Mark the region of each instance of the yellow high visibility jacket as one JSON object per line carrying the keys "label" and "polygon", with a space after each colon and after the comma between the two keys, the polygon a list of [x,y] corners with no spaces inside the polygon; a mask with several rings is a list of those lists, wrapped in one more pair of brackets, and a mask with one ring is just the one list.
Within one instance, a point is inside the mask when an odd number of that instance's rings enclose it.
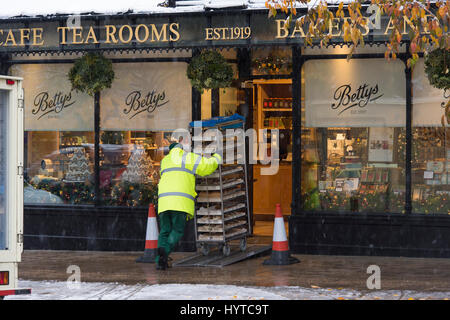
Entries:
{"label": "yellow high visibility jacket", "polygon": [[197,194],[195,190],[195,174],[202,176],[208,175],[214,172],[222,160],[221,155],[215,154],[210,158],[203,157],[194,153],[186,152],[182,149],[178,147],[174,147],[161,161],[160,173],[161,177],[158,187],[158,214],[168,210],[174,210],[188,213],[188,218],[193,218],[195,210],[195,198]]}

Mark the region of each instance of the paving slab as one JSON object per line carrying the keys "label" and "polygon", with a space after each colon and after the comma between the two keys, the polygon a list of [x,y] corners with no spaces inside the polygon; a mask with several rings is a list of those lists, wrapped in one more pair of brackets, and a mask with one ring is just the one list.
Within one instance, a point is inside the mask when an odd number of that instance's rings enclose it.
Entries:
{"label": "paving slab", "polygon": [[[352,289],[370,292],[376,292],[367,288],[367,280],[372,275],[368,273],[369,266],[378,266],[380,270],[381,290],[444,292],[450,291],[450,259],[391,257],[348,256],[305,255],[291,254],[302,262],[284,266],[262,265],[267,256],[258,256],[221,267],[173,267],[163,271],[157,270],[154,263],[135,263],[136,258],[142,256],[143,252],[117,252],[25,250],[19,268],[19,278],[25,280],[34,280],[38,281],[49,280],[67,281],[74,266],[79,267],[81,282],[112,282],[130,285],[141,284],[203,284],[272,287],[328,288],[337,290]],[[248,239],[248,248],[255,245],[266,246],[271,243],[271,238],[254,237]],[[170,255],[174,263],[192,256],[194,252],[175,252]]]}

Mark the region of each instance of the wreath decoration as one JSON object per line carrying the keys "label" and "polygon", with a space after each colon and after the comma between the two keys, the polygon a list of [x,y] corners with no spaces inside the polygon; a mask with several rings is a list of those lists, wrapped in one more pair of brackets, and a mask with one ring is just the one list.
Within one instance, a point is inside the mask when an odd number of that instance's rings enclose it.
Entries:
{"label": "wreath decoration", "polygon": [[223,88],[231,86],[233,78],[233,70],[231,66],[219,52],[212,50],[206,50],[201,52],[198,56],[193,57],[187,68],[187,75],[193,87],[202,93],[206,89],[214,89]]}
{"label": "wreath decoration", "polygon": [[115,76],[111,61],[100,54],[96,53],[88,53],[76,60],[73,66],[70,70],[68,74],[69,79],[72,85],[72,89],[86,93],[92,96],[106,88],[111,88],[111,86]]}
{"label": "wreath decoration", "polygon": [[425,72],[428,78],[431,85],[439,89],[450,89],[450,51],[444,48],[440,48],[432,51],[427,55],[426,55],[424,60],[425,66]]}

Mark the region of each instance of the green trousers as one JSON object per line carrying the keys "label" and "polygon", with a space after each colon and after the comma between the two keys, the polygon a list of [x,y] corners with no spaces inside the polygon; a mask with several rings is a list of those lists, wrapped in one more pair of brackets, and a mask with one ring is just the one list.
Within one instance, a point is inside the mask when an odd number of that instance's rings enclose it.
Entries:
{"label": "green trousers", "polygon": [[[186,213],[179,211],[168,210],[163,212],[159,214],[160,226],[160,230],[158,240],[158,248],[163,247],[168,255],[172,252],[175,246],[182,237],[184,233],[186,222]],[[156,257],[156,264],[159,260],[159,256]]]}

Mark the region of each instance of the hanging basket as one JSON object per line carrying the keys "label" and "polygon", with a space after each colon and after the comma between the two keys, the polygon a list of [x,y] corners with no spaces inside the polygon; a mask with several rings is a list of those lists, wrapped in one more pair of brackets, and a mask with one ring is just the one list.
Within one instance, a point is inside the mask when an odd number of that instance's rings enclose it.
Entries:
{"label": "hanging basket", "polygon": [[212,89],[225,88],[231,85],[233,78],[233,70],[230,64],[226,62],[226,60],[219,52],[212,50],[205,50],[197,56],[193,57],[187,69],[187,75],[193,87],[202,93],[206,89]]}
{"label": "hanging basket", "polygon": [[426,55],[424,60],[425,66],[425,73],[426,73],[430,83],[433,87],[446,90],[450,89],[450,51],[446,49],[440,48],[432,51],[427,55]]}
{"label": "hanging basket", "polygon": [[69,79],[72,85],[72,89],[86,93],[92,96],[106,88],[111,88],[111,86],[115,76],[111,61],[100,54],[94,53],[88,53],[76,60],[73,67],[71,69],[68,74]]}

